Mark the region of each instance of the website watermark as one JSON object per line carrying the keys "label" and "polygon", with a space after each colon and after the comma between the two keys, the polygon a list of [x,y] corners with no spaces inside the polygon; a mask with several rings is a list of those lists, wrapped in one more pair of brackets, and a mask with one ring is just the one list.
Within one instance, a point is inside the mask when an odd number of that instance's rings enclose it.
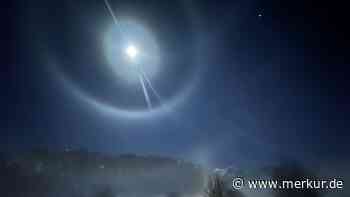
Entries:
{"label": "website watermark", "polygon": [[238,190],[245,188],[246,189],[255,189],[253,190],[266,189],[276,190],[285,189],[294,189],[298,190],[311,189],[320,190],[325,189],[336,190],[343,189],[344,185],[344,181],[336,178],[325,180],[307,179],[309,178],[297,180],[246,180],[242,177],[237,177],[232,179],[232,185],[233,189]]}

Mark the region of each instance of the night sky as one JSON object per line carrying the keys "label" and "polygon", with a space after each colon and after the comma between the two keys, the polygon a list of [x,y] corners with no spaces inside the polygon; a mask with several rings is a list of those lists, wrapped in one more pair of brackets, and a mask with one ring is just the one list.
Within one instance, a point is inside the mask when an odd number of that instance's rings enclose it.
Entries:
{"label": "night sky", "polygon": [[348,14],[346,6],[338,2],[280,1],[256,1],[252,0],[222,1],[126,1],[110,0],[117,16],[122,18],[131,18],[148,28],[153,34],[162,52],[162,65],[166,69],[153,83],[164,96],[165,102],[187,86],[192,85],[191,93],[170,112],[153,118],[143,118],[133,119],[113,116],[97,110],[70,93],[53,70],[53,64],[63,70],[86,91],[107,100],[116,106],[139,105],[143,99],[139,87],[115,82],[112,74],[106,71],[106,62],[101,45],[101,36],[113,22],[103,1],[82,0],[38,1],[13,1],[3,8],[2,27],[7,30],[1,32],[3,45],[1,62],[0,83],[1,93],[0,148],[2,152],[16,153],[38,148],[61,150],[65,148],[83,149],[111,154],[128,153],[160,155],[183,158],[209,166],[252,165],[268,164],[282,160],[295,160],[307,163],[346,162],[349,158],[349,133],[350,91],[348,79],[350,72]]}

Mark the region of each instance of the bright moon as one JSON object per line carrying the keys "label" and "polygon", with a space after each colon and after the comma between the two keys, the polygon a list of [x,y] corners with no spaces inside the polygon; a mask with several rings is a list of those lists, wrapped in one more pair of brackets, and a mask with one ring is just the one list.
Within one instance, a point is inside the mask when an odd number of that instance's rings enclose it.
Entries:
{"label": "bright moon", "polygon": [[[147,29],[141,25],[137,23],[129,21],[120,21],[118,25],[112,24],[109,30],[107,30],[103,38],[103,45],[105,50],[105,54],[109,64],[108,64],[118,79],[129,84],[139,84],[139,73],[142,66],[142,71],[151,79],[155,78],[161,70],[160,64],[160,55],[158,46],[155,39]],[[121,31],[121,26],[124,29]]]}
{"label": "bright moon", "polygon": [[133,45],[129,45],[126,49],[125,52],[130,59],[135,59],[139,52],[137,48],[134,46]]}

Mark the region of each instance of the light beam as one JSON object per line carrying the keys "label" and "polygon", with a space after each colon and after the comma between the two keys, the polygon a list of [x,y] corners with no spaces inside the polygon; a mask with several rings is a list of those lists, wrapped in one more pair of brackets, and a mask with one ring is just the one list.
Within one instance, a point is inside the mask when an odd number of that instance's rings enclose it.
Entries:
{"label": "light beam", "polygon": [[[142,74],[139,74],[139,78],[145,98],[147,105],[149,109],[152,109],[152,104],[147,90],[145,85],[144,78]],[[131,45],[129,45],[126,49],[126,53],[131,60],[135,59],[138,54],[138,50],[135,46]],[[104,0],[106,6],[112,17],[115,24],[115,25],[119,25],[118,22],[118,21],[108,0]],[[152,86],[150,85],[151,89],[155,92]],[[150,80],[146,79],[147,83],[151,84],[148,81]]]}
{"label": "light beam", "polygon": [[116,25],[118,25],[118,21],[115,15],[111,6],[110,5],[108,0],[104,0],[105,4],[113,19]]}
{"label": "light beam", "polygon": [[157,98],[159,101],[160,103],[161,101],[162,100],[160,95],[156,90],[147,76],[145,72],[143,72],[140,68],[140,71],[143,77],[146,81],[146,82],[149,86],[151,90],[152,90],[154,94]]}
{"label": "light beam", "polygon": [[142,76],[143,75],[139,75],[139,78],[142,88],[145,98],[147,105],[150,110],[152,109],[152,104],[147,90],[145,85],[144,80]]}

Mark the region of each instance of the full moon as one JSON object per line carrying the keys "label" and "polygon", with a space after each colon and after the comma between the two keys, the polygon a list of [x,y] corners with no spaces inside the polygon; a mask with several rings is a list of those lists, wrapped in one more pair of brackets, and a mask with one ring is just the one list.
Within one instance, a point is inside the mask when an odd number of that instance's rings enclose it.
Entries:
{"label": "full moon", "polygon": [[133,45],[128,45],[125,50],[126,55],[132,60],[134,60],[138,54],[139,52],[138,48],[137,48]]}
{"label": "full moon", "polygon": [[160,51],[156,40],[148,29],[135,21],[125,20],[120,20],[118,25],[112,24],[103,36],[103,46],[109,67],[119,81],[131,85],[131,84],[135,85],[139,84],[139,80],[140,70],[136,69],[131,69],[130,67],[142,68],[142,72],[149,77],[150,80],[160,77],[160,73],[164,66],[160,66]]}

